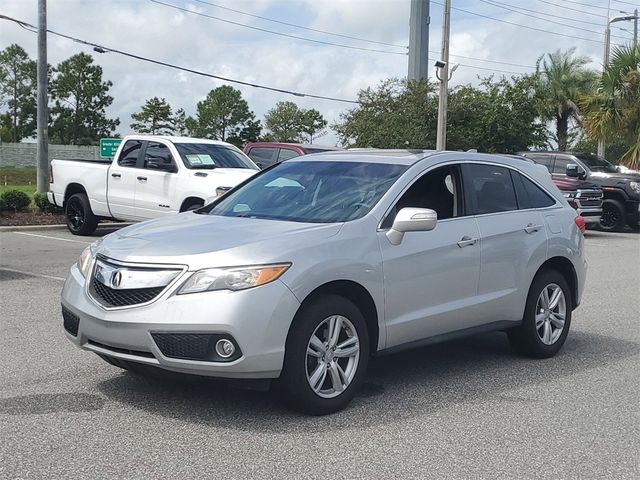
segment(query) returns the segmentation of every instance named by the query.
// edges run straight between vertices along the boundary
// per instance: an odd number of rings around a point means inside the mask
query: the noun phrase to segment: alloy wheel
[[[78,199],[72,197],[69,201],[67,209],[67,217],[71,225],[74,230],[80,230],[84,223],[84,210]]]
[[[332,398],[336,397],[349,387],[356,374],[359,360],[360,348],[359,339],[356,329],[349,319],[341,315],[333,315],[326,318],[317,326],[308,343],[306,354],[306,372],[309,385],[316,394],[323,398]]]
[[[556,283],[552,283],[545,286],[542,290],[537,301],[536,308],[535,326],[539,337],[542,342],[547,345],[553,345],[560,337],[564,329],[566,316],[566,301],[563,290]]]

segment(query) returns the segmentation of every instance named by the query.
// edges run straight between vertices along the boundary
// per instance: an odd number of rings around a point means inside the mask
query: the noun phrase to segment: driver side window
[[[463,216],[463,207],[461,181],[459,166],[449,165],[432,170],[418,178],[400,198],[382,223],[382,228],[390,228],[398,211],[406,207],[428,208],[436,211],[439,220]]]

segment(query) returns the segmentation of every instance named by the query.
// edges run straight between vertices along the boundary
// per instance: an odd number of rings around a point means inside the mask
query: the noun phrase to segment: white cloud
[[[179,11],[144,0],[131,1],[49,0],[48,21],[51,29],[110,47],[194,69],[274,87],[354,100],[359,90],[376,84],[385,78],[406,76],[407,57],[344,49],[271,35]],[[114,82],[111,93],[115,100],[108,113],[121,119],[120,133],[129,132],[130,115],[152,96],[165,97],[175,109],[182,107],[190,114],[195,113],[195,104],[223,82],[142,62],[112,53],[100,54],[71,41],[49,36],[49,62],[55,64],[80,51],[91,52],[104,71],[104,78]],[[409,0],[344,0],[252,1],[210,0],[232,8],[315,28],[388,43],[407,45]],[[532,65],[542,53],[576,46],[578,53],[593,58],[592,68],[598,68],[603,45],[599,43],[566,38],[493,21],[453,10],[452,19],[451,53],[477,58]],[[259,27],[326,41],[386,50],[403,51],[390,47],[324,35],[259,20],[190,0],[161,0],[167,3]],[[273,92],[235,85],[239,88],[259,118],[279,100],[291,100],[306,108],[318,108],[332,123],[349,105],[329,101],[287,96]],[[601,41],[601,34],[569,29],[486,5],[475,0],[459,0],[453,6],[520,24]],[[19,43],[35,58],[37,36],[3,20],[0,30],[0,50],[12,43]],[[35,24],[37,20],[36,1],[3,0],[0,12]],[[567,23],[573,18],[600,22],[598,18],[530,0],[518,2],[518,6],[563,17],[555,21]],[[439,51],[442,8],[432,2],[430,51]],[[477,82],[477,74],[485,76],[491,73],[462,65],[454,74],[452,84]],[[524,68],[453,57],[452,62],[524,73]],[[584,28],[600,33],[601,26],[575,23]],[[328,134],[322,142],[333,143],[336,137]]]

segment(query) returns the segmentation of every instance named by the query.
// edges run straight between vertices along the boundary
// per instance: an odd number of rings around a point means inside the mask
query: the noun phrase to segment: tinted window
[[[385,219],[381,228],[390,228],[398,211],[406,207],[428,208],[436,211],[439,220],[456,217],[463,215],[463,207],[459,169],[455,166],[446,166],[431,171],[425,174],[420,178],[405,192]]]
[[[120,154],[118,161],[118,165],[125,167],[135,167],[140,153],[143,142],[138,140],[128,140],[125,144]]]
[[[226,145],[202,143],[176,143],[175,146],[182,159],[185,166],[190,169],[240,168],[245,168],[256,169],[247,156],[236,148]]]
[[[144,168],[161,169],[165,169],[173,164],[173,160],[168,146],[157,142],[148,142],[144,158]]]
[[[553,156],[551,155],[530,155],[532,156],[526,155],[528,156],[528,158],[532,159],[535,163],[543,165],[550,171],[551,171]]]
[[[562,174],[566,174],[566,169],[567,165],[572,163],[575,164],[576,162],[571,159],[556,157],[552,173]]]
[[[299,156],[300,156],[296,151],[288,149],[281,148],[279,152],[277,161],[280,162]]]
[[[511,171],[511,174],[515,188],[519,207],[520,209],[539,208],[547,207],[553,205],[555,202],[550,196],[534,183],[527,178],[517,172]]]
[[[260,163],[270,165],[272,162],[273,155],[276,148],[259,147],[251,148],[248,154],[249,157],[253,160]]]
[[[483,214],[515,210],[517,210],[517,205],[515,193],[509,170],[507,168],[490,165],[468,164],[465,171],[467,190],[470,196],[471,203],[475,214]]]
[[[355,162],[294,162],[282,163],[254,177],[244,185],[222,197],[210,210],[208,214],[236,217],[244,217],[301,222],[330,223],[349,221],[362,217],[373,207],[387,190],[407,168],[402,165]]]

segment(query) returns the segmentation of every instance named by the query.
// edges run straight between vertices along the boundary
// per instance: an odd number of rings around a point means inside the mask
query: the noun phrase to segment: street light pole
[[[48,94],[47,96],[48,84],[47,43],[46,10],[46,0],[38,0],[38,33],[37,38],[38,46],[37,69],[37,192],[42,193],[47,192],[49,187],[49,182],[48,175],[49,171],[48,148]]]
[[[440,61],[445,64],[439,68],[440,91],[439,91],[438,114],[436,148],[438,150],[446,150],[446,144],[447,113],[448,93],[449,69],[449,48],[450,26],[450,20],[451,0],[445,0],[444,7],[442,41],[442,55]]]

